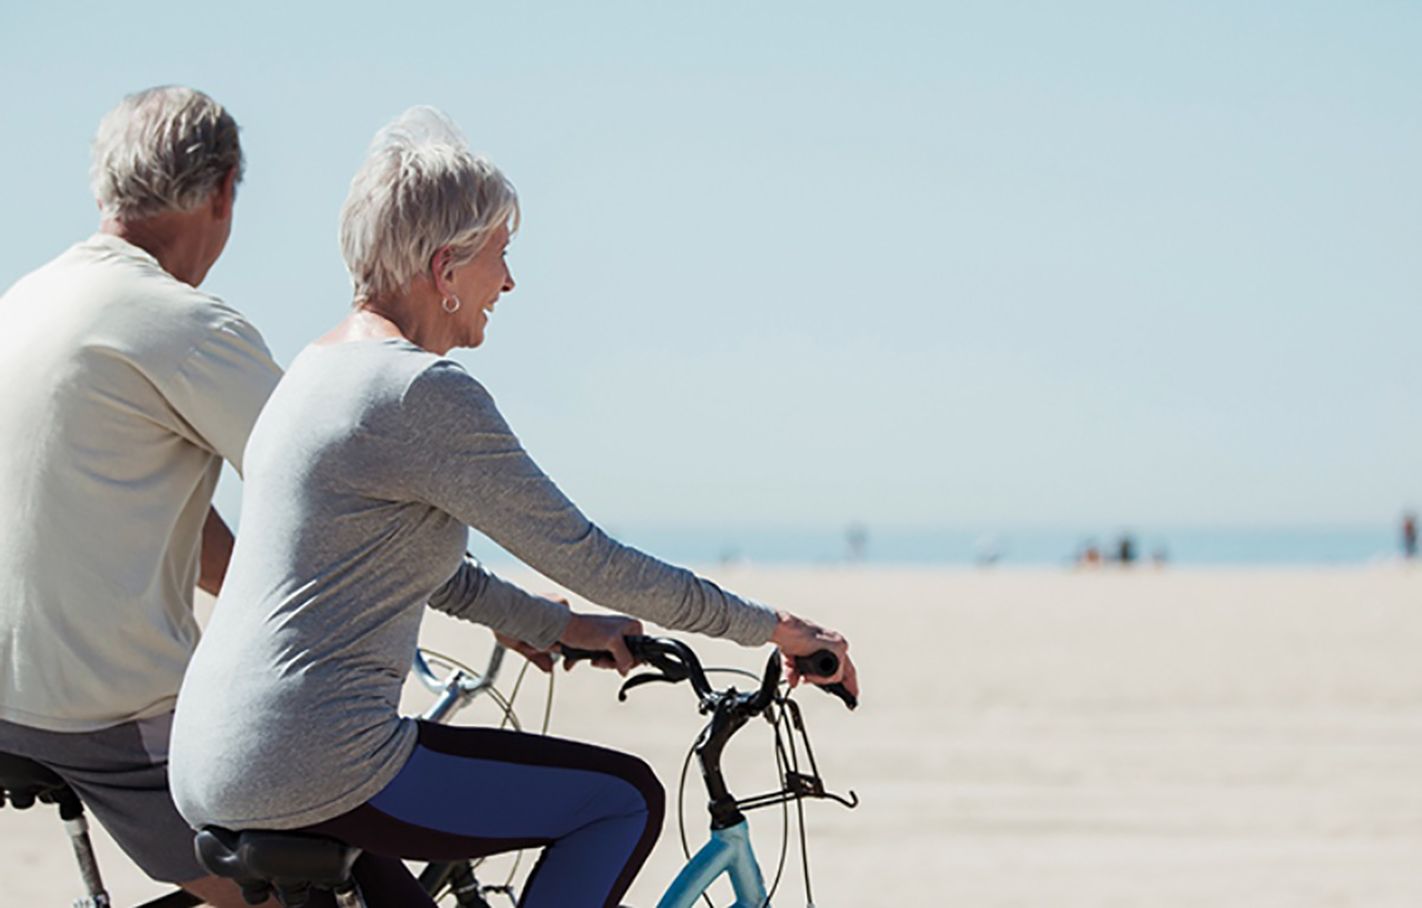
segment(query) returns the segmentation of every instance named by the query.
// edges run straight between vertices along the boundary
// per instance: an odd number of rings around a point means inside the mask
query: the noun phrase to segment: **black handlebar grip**
[[[804,677],[811,680],[816,677],[832,677],[839,669],[839,660],[835,653],[828,650],[820,650],[809,656],[798,656],[794,658],[795,669]],[[832,684],[819,685],[824,691],[841,699],[850,710],[857,708],[858,700],[842,683],[837,682]]]
[[[834,652],[827,650],[820,650],[809,656],[794,656],[794,664],[796,669],[802,676],[811,677],[831,677],[839,670],[839,660]]]

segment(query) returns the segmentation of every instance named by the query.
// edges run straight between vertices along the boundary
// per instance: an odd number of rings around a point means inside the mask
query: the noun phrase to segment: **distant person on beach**
[[[226,246],[243,162],[236,121],[219,103],[193,89],[165,86],[131,95],[103,118],[93,143],[92,186],[102,215],[98,231],[15,283],[0,300],[0,513],[5,539],[0,558],[0,750],[44,764],[65,779],[134,862],[155,880],[177,883],[220,907],[245,905],[233,883],[208,877],[193,855],[192,832],[174,808],[167,785],[167,739],[179,685],[200,633],[193,615],[193,585],[215,594],[221,586],[234,540],[210,502],[224,459],[241,471],[247,435],[280,374],[261,336],[238,311],[198,288]]]
[[[1404,515],[1402,526],[1402,544],[1404,557],[1409,560],[1416,558],[1418,551],[1418,534],[1417,517],[1415,513],[1409,512]]]
[[[1117,548],[1117,562],[1124,566],[1130,566],[1136,561],[1136,547],[1134,537],[1128,533],[1124,533],[1119,537]]]
[[[856,522],[850,525],[846,531],[847,559],[851,562],[861,562],[866,558],[869,535],[868,528],[864,523]]]
[[[1078,551],[1075,561],[1076,566],[1093,567],[1099,567],[1103,562],[1102,552],[1094,540],[1087,540]]]
[[[400,717],[399,702],[426,606],[492,627],[545,667],[558,643],[610,652],[623,673],[633,665],[622,636],[642,629],[632,617],[573,613],[565,603],[533,595],[493,575],[463,553],[472,526],[541,573],[584,597],[660,624],[757,646],[774,642],[787,657],[828,649],[838,654],[845,686],[858,689],[844,637],[808,621],[734,595],[715,584],[615,541],[585,516],[532,460],[482,384],[445,353],[483,344],[494,305],[515,286],[504,253],[520,214],[514,187],[492,163],[471,153],[455,126],[435,110],[416,107],[381,131],[351,186],[341,217],[341,248],[355,286],[352,312],[298,355],[262,413],[246,450],[242,537],[208,631],[183,684],[173,731],[172,776],[176,802],[192,825],[299,830],[334,837],[365,850],[353,870],[371,908],[434,906],[399,860],[468,857],[546,845],[520,900],[522,908],[617,905],[657,840],[663,818],[664,790],[641,759],[587,744],[492,728],[443,726]],[[490,810],[495,799],[518,810]]]

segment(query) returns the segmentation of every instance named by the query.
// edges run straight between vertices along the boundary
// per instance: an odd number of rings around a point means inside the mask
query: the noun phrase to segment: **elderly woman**
[[[664,795],[648,766],[634,757],[575,742],[497,730],[430,725],[398,716],[398,701],[425,605],[490,627],[531,654],[564,644],[612,651],[622,672],[633,665],[621,636],[641,629],[633,618],[572,613],[565,604],[524,592],[463,557],[468,527],[475,527],[546,576],[589,599],[662,625],[758,645],[771,641],[792,657],[827,647],[841,655],[847,685],[857,685],[841,635],[735,596],[701,578],[618,543],[589,521],[527,455],[483,386],[444,353],[482,344],[495,302],[515,286],[504,253],[520,213],[514,188],[490,162],[471,154],[451,123],[433,110],[416,108],[383,130],[354,180],[342,215],[341,244],[355,287],[354,311],[297,357],[259,418],[247,449],[242,529],[215,615],[182,687],[173,737],[172,778],[178,808],[194,826],[309,830],[344,840],[368,852],[356,874],[372,906],[431,904],[394,858],[449,859],[544,845],[521,902],[526,907],[616,906],[656,841]]]

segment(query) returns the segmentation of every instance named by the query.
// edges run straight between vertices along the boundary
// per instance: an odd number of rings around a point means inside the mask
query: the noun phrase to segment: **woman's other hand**
[[[848,653],[848,644],[846,639],[836,631],[822,627],[788,612],[780,611],[778,615],[779,619],[770,641],[781,650],[784,657],[786,676],[792,688],[803,680],[794,663],[794,657],[812,655],[821,650],[833,652],[839,659],[839,671],[832,677],[813,676],[808,679],[813,683],[824,685],[840,681],[856,698],[860,695],[856,669]]]
[[[601,659],[594,660],[593,665],[604,668],[614,668],[624,677],[637,664],[622,638],[644,634],[641,621],[626,616],[581,614],[574,612],[559,642],[580,649],[611,652],[613,660]]]

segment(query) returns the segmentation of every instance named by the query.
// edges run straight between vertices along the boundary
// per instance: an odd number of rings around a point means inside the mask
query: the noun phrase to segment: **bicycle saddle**
[[[31,760],[7,753],[0,753],[0,807],[4,804],[6,797],[16,809],[28,809],[38,800],[48,803],[55,803],[64,794],[69,792],[68,786],[58,775],[42,765]]]
[[[311,834],[257,830],[237,832],[209,825],[197,833],[194,849],[200,861],[211,873],[237,881],[248,904],[262,904],[274,890],[282,904],[291,908],[307,905],[310,888],[341,890],[352,886],[351,869],[361,850],[334,839]]]

